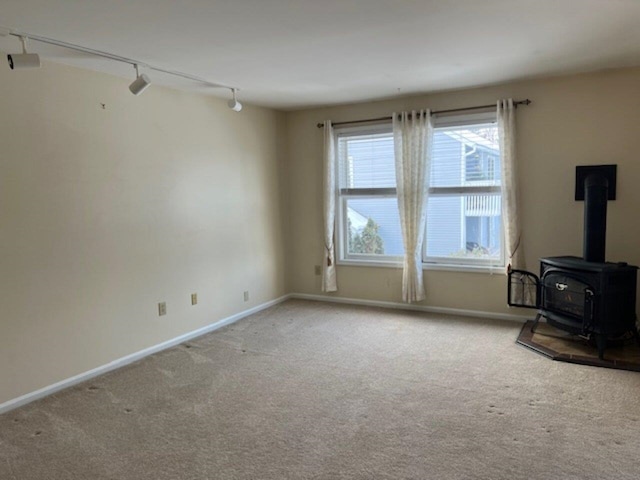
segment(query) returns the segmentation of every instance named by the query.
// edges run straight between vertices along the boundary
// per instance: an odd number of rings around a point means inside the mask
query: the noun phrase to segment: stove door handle
[[[568,287],[568,285],[563,283],[555,283],[556,288],[561,291],[563,291],[567,289]]]

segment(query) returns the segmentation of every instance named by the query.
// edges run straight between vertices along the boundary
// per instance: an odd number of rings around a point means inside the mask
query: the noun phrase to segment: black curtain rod
[[[491,105],[485,105],[461,108],[443,110],[433,111],[431,113],[432,115],[439,114],[453,113],[457,112],[493,108],[491,107],[496,107],[496,103]],[[353,124],[373,122],[378,122],[388,120],[392,120],[393,116],[387,116],[383,117],[349,121],[337,122],[332,124],[332,126],[348,125]],[[532,101],[528,99],[520,101],[515,101],[513,106],[524,105],[528,105],[532,103]],[[317,128],[324,128],[324,123],[317,123]]]

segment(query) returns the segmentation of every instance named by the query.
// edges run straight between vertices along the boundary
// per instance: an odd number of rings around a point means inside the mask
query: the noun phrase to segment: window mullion
[[[471,195],[480,194],[487,195],[488,194],[497,195],[501,194],[501,186],[455,186],[453,187],[433,187],[429,188],[429,195],[447,196]]]
[[[342,196],[356,197],[369,196],[396,196],[397,192],[396,188],[344,188],[340,190]]]

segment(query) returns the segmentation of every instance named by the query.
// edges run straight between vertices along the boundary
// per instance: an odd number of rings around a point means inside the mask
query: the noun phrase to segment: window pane
[[[497,195],[461,195],[459,196],[433,196],[429,198],[427,213],[427,257],[443,257],[451,259],[488,260],[502,260],[501,196]]]
[[[431,187],[478,186],[495,186],[500,185],[500,157],[497,128],[495,124],[439,128],[435,130],[431,170]]]
[[[340,136],[338,144],[338,153],[340,161],[340,188],[395,188],[395,167],[393,137],[391,133],[380,133],[354,136]]]
[[[347,251],[349,255],[359,254],[374,255],[403,255],[403,246],[397,202],[395,198],[381,198],[372,198],[347,199],[346,212],[348,229],[345,241]]]

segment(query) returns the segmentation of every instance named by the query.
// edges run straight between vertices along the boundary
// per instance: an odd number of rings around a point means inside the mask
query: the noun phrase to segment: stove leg
[[[633,333],[634,337],[636,342],[639,347],[640,345],[640,334],[636,326],[634,324]]]
[[[598,351],[598,356],[600,360],[604,360],[604,351],[606,347],[607,339],[606,335],[604,334],[595,334],[595,338]]]
[[[534,320],[534,322],[530,329],[531,333],[535,333],[536,331],[536,329],[542,316],[542,314],[540,313],[538,313]]]

